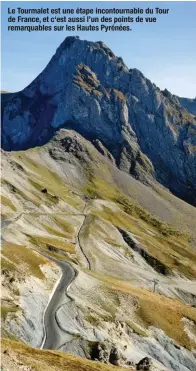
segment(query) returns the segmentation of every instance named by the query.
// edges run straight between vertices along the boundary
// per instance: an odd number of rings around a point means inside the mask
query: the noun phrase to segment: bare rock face
[[[111,349],[110,353],[109,362],[114,365],[119,366],[120,366],[120,354],[118,350],[114,345]]]
[[[144,182],[148,182],[150,177],[154,177],[178,196],[195,205],[196,197],[196,121],[192,110],[188,111],[190,105],[166,91],[162,92],[136,69],[128,69],[121,58],[116,57],[108,47],[101,42],[90,42],[81,40],[77,37],[67,37],[59,47],[49,63],[41,74],[27,87],[21,92],[10,94],[2,94],[2,145],[4,150],[16,150],[25,149],[46,143],[60,127],[73,129],[90,141],[95,143],[103,153],[121,169],[131,174]]]
[[[178,100],[181,105],[189,112],[194,115],[196,115],[196,98],[192,99],[185,98],[181,97],[177,97]]]
[[[104,343],[99,342],[95,342],[92,346],[91,354],[91,358],[92,360],[96,360],[105,363],[109,363],[110,350],[108,346]]]
[[[141,360],[139,362],[136,366],[136,370],[144,370],[149,371],[151,368],[152,363],[150,358],[148,357],[146,357]]]
[[[112,364],[116,366],[120,366],[125,360],[121,353],[120,353],[118,349],[114,344],[110,344],[106,342],[94,342],[92,346],[91,352],[90,356],[92,360],[96,360],[101,362],[109,364],[108,363]]]

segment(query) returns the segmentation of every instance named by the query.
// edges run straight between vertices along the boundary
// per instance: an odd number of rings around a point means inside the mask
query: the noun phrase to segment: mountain
[[[2,272],[2,336],[21,341],[33,347],[39,348],[56,349],[89,359],[97,359],[101,362],[111,363],[116,362],[121,366],[136,365],[146,357],[152,361],[152,370],[181,370],[186,371],[195,369],[194,349],[195,345],[194,335],[196,318],[195,264],[196,260],[196,232],[195,227],[196,213],[195,208],[176,197],[155,182],[151,187],[142,183],[117,168],[106,151],[101,154],[92,143],[74,131],[61,129],[54,138],[44,145],[23,151],[2,152],[2,256],[1,260]],[[8,353],[15,352],[17,357],[20,346],[9,342]],[[26,348],[26,361],[31,354],[30,348]],[[158,284],[154,293],[153,290],[155,279]],[[52,324],[55,317],[58,325]],[[111,357],[114,352],[116,359]]]
[[[19,150],[31,148],[46,143],[60,127],[75,130],[90,141],[99,140],[113,158],[119,168],[148,184],[153,177],[179,197],[194,205],[196,204],[196,150],[196,121],[189,104],[165,91],[161,91],[137,69],[128,69],[121,58],[116,57],[110,49],[102,42],[91,42],[81,40],[77,37],[67,37],[59,47],[49,63],[40,75],[27,87],[21,92],[2,95],[2,147],[6,150]]]
[[[2,327],[2,367],[17,370],[23,369],[54,370],[62,367],[68,370],[101,370],[120,369],[162,371],[194,371],[196,366],[195,352],[196,346],[196,231],[195,227],[196,211],[195,207],[171,193],[165,186],[162,166],[158,169],[144,150],[139,136],[146,124],[138,117],[148,117],[149,104],[158,93],[162,106],[173,107],[187,117],[187,126],[194,125],[194,119],[180,104],[178,98],[167,91],[162,92],[154,86],[137,70],[128,71],[121,59],[122,69],[117,71],[118,58],[102,43],[92,43],[74,38],[66,38],[42,74],[22,92],[3,95],[3,147],[1,151],[2,181],[1,193],[2,233],[1,265],[2,271],[1,309]],[[146,137],[153,142],[150,151],[154,153],[154,142],[163,130],[164,134],[161,139],[165,144],[173,124],[176,128],[176,139],[186,122],[174,125],[175,118],[165,130],[166,120],[157,108],[154,112],[155,124],[150,125]],[[176,165],[171,178],[179,182],[180,173]],[[180,151],[179,137],[174,149],[168,144],[174,155]],[[191,156],[187,155],[180,169],[186,168]],[[165,150],[162,156],[168,156],[168,167],[172,159]],[[128,90],[138,91],[138,98]],[[161,154],[157,147],[157,160]]]
[[[190,99],[186,98],[178,97],[178,99],[180,103],[185,109],[191,113],[191,114],[196,115],[196,98],[194,99]]]

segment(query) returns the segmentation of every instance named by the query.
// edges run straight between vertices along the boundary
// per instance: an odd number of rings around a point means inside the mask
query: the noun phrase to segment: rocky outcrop
[[[181,105],[182,106],[189,112],[194,115],[196,115],[196,98],[194,99],[182,98],[184,97],[178,97],[178,100]]]
[[[147,370],[147,371],[151,369],[152,362],[151,361],[149,357],[146,357],[141,360],[140,361],[136,366],[136,370]]]
[[[136,69],[128,69],[121,58],[116,57],[108,47],[101,42],[90,42],[81,40],[77,37],[67,37],[59,47],[44,71],[27,87],[21,92],[2,95],[2,145],[5,150],[13,150],[24,149],[46,143],[60,127],[72,128],[89,140],[93,142],[114,161],[119,168],[133,175],[144,182],[149,182],[150,178],[154,177],[181,198],[196,205],[195,191],[196,177],[196,122],[194,116],[185,109],[179,99],[173,96],[167,91],[162,92]]]
[[[110,351],[110,353],[109,362],[114,365],[119,366],[120,364],[120,359],[121,357],[118,349],[114,346],[113,345]]]
[[[101,362],[104,363],[110,363],[116,366],[120,366],[122,361],[124,363],[125,360],[122,354],[121,355],[117,347],[106,342],[94,342],[92,345],[91,352],[90,356],[92,360],[96,360]]]
[[[132,234],[128,232],[119,228],[119,232],[120,232],[124,240],[131,249],[132,249],[142,256],[143,259],[154,269],[159,273],[165,275],[172,275],[172,273],[170,269],[162,262],[153,256],[131,235]]]
[[[91,351],[91,355],[90,355],[92,360],[96,360],[105,363],[109,363],[110,350],[109,349],[107,344],[99,342],[94,342],[96,343],[93,343]]]

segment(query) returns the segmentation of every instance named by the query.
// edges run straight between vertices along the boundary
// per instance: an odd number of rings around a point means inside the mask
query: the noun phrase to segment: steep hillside
[[[2,348],[2,358],[1,360],[2,370],[8,370],[17,371],[23,370],[24,371],[34,370],[39,371],[56,371],[62,369],[68,371],[110,371],[114,370],[112,366],[106,365],[96,362],[85,360],[81,358],[77,358],[71,355],[60,352],[48,351],[44,351],[36,349],[31,348],[21,343],[3,339]],[[115,370],[118,371],[122,371],[122,368],[116,367]],[[132,367],[130,370],[134,370]]]
[[[92,142],[98,140],[109,152],[118,168],[147,184],[151,184],[153,178],[155,178],[179,197],[194,205],[196,204],[196,165],[196,124],[195,117],[182,106],[188,106],[166,91],[162,92],[136,69],[128,69],[121,58],[115,56],[111,50],[102,42],[90,42],[81,40],[76,37],[67,37],[59,47],[44,71],[27,87],[22,92],[2,94],[2,145],[4,150],[22,150],[44,144],[53,136],[55,131],[61,127],[73,129]]]
[[[190,99],[186,98],[178,97],[178,99],[181,105],[189,112],[194,115],[196,115],[196,98],[194,99]]]
[[[56,349],[85,358],[119,366],[139,369],[138,363],[146,357],[150,370],[195,370],[195,357],[196,289],[195,281],[196,275],[195,228],[196,212],[194,207],[177,198],[156,182],[151,181],[151,187],[142,183],[116,167],[114,159],[100,141],[92,143],[73,130],[61,129],[54,138],[45,145],[22,151],[2,152],[2,326],[3,336],[11,339],[20,340],[33,347]],[[97,363],[92,363],[58,353],[34,350],[5,339],[5,347],[25,365],[31,364],[34,369],[57,369],[60,362],[67,369],[96,369]],[[8,354],[2,353],[8,363]],[[32,355],[36,355],[35,364]]]

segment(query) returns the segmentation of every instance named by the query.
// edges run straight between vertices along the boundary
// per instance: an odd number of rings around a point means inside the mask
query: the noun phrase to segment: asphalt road
[[[54,292],[48,304],[44,314],[44,339],[41,348],[44,349],[58,349],[62,342],[62,331],[59,327],[57,323],[55,314],[60,305],[64,302],[66,295],[68,287],[75,277],[76,273],[70,264],[64,262],[49,258],[52,260],[59,266],[60,266],[62,271],[62,275],[58,284],[54,291]]]
[[[67,289],[70,284],[74,279],[76,275],[76,272],[73,268],[69,263],[63,261],[59,261],[54,258],[44,255],[48,258],[56,263],[61,269],[62,275],[56,287],[54,287],[53,292],[47,306],[43,316],[44,328],[44,338],[40,349],[58,349],[62,345],[63,341],[63,333],[61,329],[60,329],[56,320],[56,313],[58,309],[63,303],[67,294]],[[86,215],[84,215],[84,219],[80,228],[77,234],[77,239],[79,247],[85,258],[88,266],[90,270],[90,263],[84,252],[80,243],[79,235],[82,228],[86,219]],[[84,212],[85,212],[86,206],[85,202]]]

